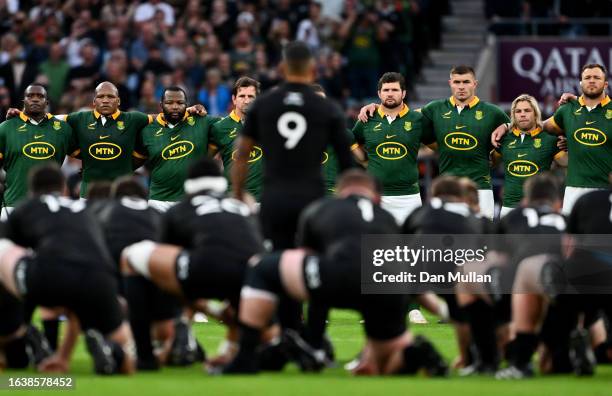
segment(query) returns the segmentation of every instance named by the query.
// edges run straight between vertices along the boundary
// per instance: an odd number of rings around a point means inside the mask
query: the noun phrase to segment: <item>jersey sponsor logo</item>
[[[586,121],[585,124],[588,125],[594,124],[596,121]]]
[[[182,158],[188,155],[193,151],[195,146],[192,142],[185,140],[180,141],[176,142],[170,144],[163,149],[161,155],[164,160],[174,160]]]
[[[156,131],[154,135],[154,136],[158,137],[163,135],[163,128],[158,128],[160,129]]]
[[[507,171],[512,175],[518,177],[527,177],[535,175],[539,171],[539,167],[533,162],[526,160],[516,160],[508,163]]]
[[[42,135],[34,135],[34,139],[39,139],[45,136],[44,134]]]
[[[61,129],[61,125],[59,121],[54,121],[53,124],[53,129],[55,130],[59,130]]]
[[[258,146],[254,146],[252,150],[250,151],[248,160],[247,161],[248,163],[252,163],[257,161],[261,159],[263,155],[263,150]],[[231,155],[232,162],[233,160],[234,162],[236,156],[237,150],[234,150]],[[326,154],[328,153],[323,153]]]
[[[606,109],[605,118],[608,119],[612,119],[612,109],[608,109],[607,111]]]
[[[125,125],[123,121],[118,121],[117,124],[117,128],[118,130],[122,130],[125,129]]]
[[[329,159],[329,154],[327,152],[323,152],[323,158],[321,164],[324,165]]]
[[[373,131],[381,131],[382,129],[382,124],[383,123],[379,122],[374,126]]]
[[[228,136],[231,138],[235,138],[237,135],[237,128],[233,128],[229,133]]]
[[[304,102],[302,94],[298,92],[288,92],[283,100],[284,105],[288,105],[303,106]]]
[[[19,126],[17,130],[20,132],[23,132],[27,130],[27,124],[21,124],[23,125]]]
[[[403,144],[396,142],[383,142],[377,146],[375,151],[380,158],[388,160],[398,160],[406,156],[408,152],[407,148]]]
[[[397,136],[398,135],[385,135],[385,138],[390,139]]]
[[[441,117],[445,119],[449,119],[451,118],[452,110],[451,110],[446,113],[442,114]]]
[[[535,138],[533,143],[533,147],[537,149],[541,148],[541,144],[542,142],[541,138]]]
[[[605,133],[600,130],[593,128],[578,128],[574,133],[574,139],[581,144],[588,146],[598,146],[603,145],[607,141],[607,137]]]
[[[56,151],[55,147],[51,144],[46,142],[32,142],[23,146],[22,152],[26,157],[37,160],[44,160],[50,158],[54,156]]]
[[[120,156],[122,152],[122,148],[118,145],[110,142],[98,142],[90,145],[88,150],[90,155],[94,158],[98,160],[112,160]]]
[[[478,140],[473,136],[467,133],[461,132],[452,132],[447,135],[444,139],[446,146],[452,149],[457,150],[471,150],[475,148],[478,144]]]
[[[173,136],[170,138],[171,141],[175,141],[178,137],[179,138],[180,135],[177,135]]]
[[[412,122],[408,121],[407,120],[404,124],[404,129],[405,131],[409,131],[412,130]]]
[[[475,119],[478,120],[482,120],[484,117],[484,115],[482,111],[479,110],[475,112]]]
[[[103,140],[111,136],[112,135],[101,135],[98,137],[102,140]]]
[[[193,117],[194,116],[189,116],[187,119],[187,121],[188,125],[193,126],[195,125],[195,121]]]

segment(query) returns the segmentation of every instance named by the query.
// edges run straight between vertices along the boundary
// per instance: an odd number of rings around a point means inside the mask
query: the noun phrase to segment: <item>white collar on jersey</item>
[[[210,190],[216,192],[222,193],[226,191],[228,186],[228,183],[225,177],[220,176],[218,177],[201,177],[193,179],[189,179],[184,182],[184,189],[187,194],[193,194],[205,190]]]

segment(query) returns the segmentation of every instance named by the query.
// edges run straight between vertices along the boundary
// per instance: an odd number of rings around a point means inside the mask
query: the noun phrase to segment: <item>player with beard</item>
[[[207,153],[210,129],[215,120],[209,116],[204,117],[192,115],[186,111],[188,107],[186,93],[182,88],[174,86],[164,89],[160,106],[163,112],[157,115],[154,121],[141,131],[142,144],[139,149],[142,159],[146,159],[151,170],[149,193],[149,205],[163,213],[183,198],[185,194],[183,187],[189,166]]]
[[[381,101],[376,114],[366,122],[357,121],[353,129],[355,140],[364,150],[368,157],[368,171],[381,181],[383,188],[381,206],[393,215],[398,224],[402,224],[411,212],[422,205],[418,180],[417,156],[421,142],[425,140],[424,131],[429,130],[428,121],[418,112],[411,111],[403,101],[406,95],[405,80],[401,74],[391,72],[383,74],[378,83],[378,95]]]
[[[70,200],[59,195],[66,191],[64,177],[57,166],[46,165],[31,172],[30,185],[31,197],[16,208],[9,218],[6,227],[4,238],[0,240],[0,281],[12,295],[32,306],[64,307],[78,318],[78,322],[86,335],[86,345],[93,358],[95,371],[100,374],[130,373],[135,370],[133,342],[129,324],[123,321],[123,315],[119,300],[116,270],[105,244],[102,232],[91,214],[85,210],[83,202]],[[73,330],[68,340],[55,357],[55,363],[66,369],[76,338]],[[66,249],[67,242],[79,249]],[[32,253],[25,249],[33,249]]]
[[[608,85],[606,68],[599,64],[587,64],[581,69],[580,80],[582,95],[576,100],[571,100],[558,108],[553,116],[544,122],[544,130],[555,135],[565,135],[567,139],[567,147],[569,156],[566,183],[563,206],[563,213],[568,216],[575,202],[580,196],[594,190],[608,188],[608,175],[612,170],[612,106],[610,98],[606,93]],[[502,136],[506,133],[507,125],[500,125],[492,136],[492,143],[497,146]]]

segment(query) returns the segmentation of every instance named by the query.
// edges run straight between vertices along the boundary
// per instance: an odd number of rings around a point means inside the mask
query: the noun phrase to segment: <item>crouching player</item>
[[[314,255],[307,249],[287,250],[264,255],[252,260],[241,293],[239,318],[241,326],[240,349],[235,359],[224,369],[224,373],[253,373],[258,371],[256,353],[261,331],[271,321],[280,298],[287,298],[334,307],[352,309],[360,312],[363,318],[367,341],[360,363],[353,371],[357,374],[370,374],[414,373],[423,367],[432,376],[446,375],[447,367],[432,345],[424,337],[415,337],[406,329],[407,295],[361,295],[360,246],[362,234],[397,234],[398,228],[393,217],[379,206],[380,194],[372,177],[361,171],[353,170],[343,174],[338,183],[337,193],[340,199],[326,199],[315,202],[303,212],[300,222],[300,245],[316,247],[320,255]],[[303,353],[310,349],[294,336]]]
[[[57,166],[47,165],[32,171],[30,181],[30,192],[32,196],[17,207],[6,224],[4,238],[0,240],[0,280],[8,292],[30,306],[63,307],[69,311],[73,321],[77,320],[86,335],[86,345],[94,360],[95,371],[100,374],[129,373],[134,371],[134,351],[132,335],[129,326],[124,320],[118,297],[118,289],[114,266],[104,243],[102,232],[90,214],[84,210],[84,203],[59,196],[66,190],[64,177]],[[67,367],[70,353],[56,356]],[[67,341],[73,344],[61,349],[71,352],[76,337],[71,335]]]
[[[263,243],[247,205],[240,201],[226,197],[227,182],[215,161],[208,158],[203,158],[191,165],[184,188],[187,196],[180,202],[165,213],[162,222],[162,244],[148,240],[133,244],[123,250],[122,259],[122,269],[125,275],[140,274],[167,292],[193,302],[199,299],[211,299],[228,300],[233,308],[237,308],[249,258],[263,250]]]

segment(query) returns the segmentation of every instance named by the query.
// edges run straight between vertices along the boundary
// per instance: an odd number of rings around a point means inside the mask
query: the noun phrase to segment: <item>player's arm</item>
[[[333,108],[333,114],[330,127],[330,142],[337,156],[338,166],[340,172],[352,167],[355,166],[351,152],[352,143],[346,133],[346,125],[343,112],[338,106],[334,105]]]
[[[567,167],[568,165],[567,139],[564,135],[559,135],[557,138],[557,145],[556,143],[557,151],[553,158],[554,163],[558,166],[563,167]]]
[[[560,135],[564,132],[562,128],[560,127],[555,119],[555,116],[551,116],[551,117],[544,121],[543,128],[544,126],[544,131],[556,135]]]
[[[362,107],[361,108],[357,118],[358,118],[359,121],[363,122],[367,122],[369,118],[373,117],[373,116],[379,105],[375,103],[371,103]]]
[[[4,161],[4,157],[6,150],[6,133],[5,129],[6,129],[4,122],[0,125],[0,168],[3,168]]]
[[[248,163],[249,155],[255,144],[255,140],[249,136],[241,135],[236,139],[235,145],[236,149],[236,155],[232,166],[231,177],[234,197],[241,200],[244,200],[244,187],[248,171]]]
[[[438,149],[438,145],[436,140],[430,107],[425,106],[425,107],[417,109],[414,111],[421,113],[423,116],[421,120],[422,128],[422,135],[421,140],[422,144],[429,148],[430,150],[437,151]]]
[[[308,248],[316,250],[321,246],[319,239],[313,229],[313,220],[317,218],[317,213],[323,202],[325,202],[322,199],[311,204],[304,209],[299,219],[296,237],[296,246]]]
[[[70,361],[73,354],[76,343],[78,339],[81,328],[78,319],[75,314],[71,312],[67,312],[67,324],[65,333],[60,346],[56,352],[48,358],[42,361],[37,368],[42,372],[62,372],[64,373],[69,371]]]

